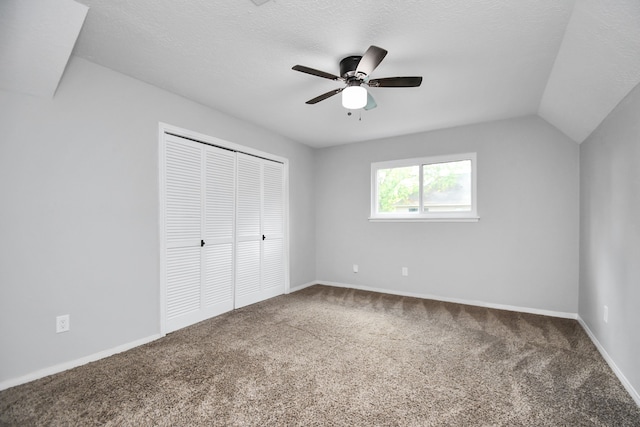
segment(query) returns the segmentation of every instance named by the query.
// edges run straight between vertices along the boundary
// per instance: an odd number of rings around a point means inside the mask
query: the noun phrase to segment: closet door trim
[[[168,124],[160,122],[158,143],[159,163],[159,250],[160,268],[159,272],[160,280],[160,305],[159,309],[160,317],[160,331],[163,336],[167,333],[166,293],[167,287],[165,272],[166,272],[166,231],[165,227],[166,217],[165,207],[166,181],[164,165],[165,165],[165,137],[171,135],[201,143],[277,162],[283,164],[284,194],[284,227],[283,231],[284,237],[284,294],[290,293],[289,265],[289,162],[286,158],[235,143]]]

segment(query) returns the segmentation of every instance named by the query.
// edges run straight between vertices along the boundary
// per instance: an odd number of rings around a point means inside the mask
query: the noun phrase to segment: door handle
[[[202,248],[205,244],[205,241],[203,240],[201,240],[201,246]]]
[[[262,235],[262,240],[265,240],[266,238],[266,236],[264,235]]]

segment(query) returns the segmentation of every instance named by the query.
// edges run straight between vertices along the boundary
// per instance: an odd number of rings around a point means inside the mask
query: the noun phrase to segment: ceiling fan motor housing
[[[360,61],[363,56],[350,56],[346,57],[340,61],[340,74],[344,79],[348,79],[349,77],[353,77]]]

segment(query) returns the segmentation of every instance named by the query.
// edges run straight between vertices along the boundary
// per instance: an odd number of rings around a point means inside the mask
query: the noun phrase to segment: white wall
[[[316,164],[317,184],[317,275],[320,280],[397,292],[433,296],[575,314],[577,310],[578,284],[579,146],[537,116],[495,122],[322,149],[318,151]],[[370,164],[377,161],[477,151],[479,214],[481,218],[478,223],[391,223],[369,222],[370,204]],[[403,265],[409,268],[409,277],[400,276]],[[359,264],[359,273],[352,273],[352,264]]]
[[[315,215],[313,150],[257,127],[81,59],[73,57],[54,98],[46,99],[0,91],[0,353],[0,383],[49,367],[152,336],[159,332],[158,122],[163,122],[282,156],[290,160],[290,276],[292,288],[315,279]],[[55,334],[55,315],[71,314],[71,332]]]
[[[634,396],[640,404],[640,299],[640,86],[636,86],[580,147],[581,171],[580,289],[579,314],[589,329],[636,392]],[[608,323],[604,322],[604,305],[609,309]]]

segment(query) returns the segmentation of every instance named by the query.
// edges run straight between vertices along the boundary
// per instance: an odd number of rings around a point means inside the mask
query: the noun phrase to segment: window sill
[[[480,218],[476,216],[471,217],[435,217],[431,218],[421,217],[417,218],[401,217],[369,217],[369,222],[478,222]]]

